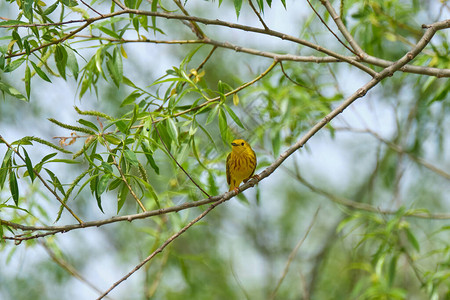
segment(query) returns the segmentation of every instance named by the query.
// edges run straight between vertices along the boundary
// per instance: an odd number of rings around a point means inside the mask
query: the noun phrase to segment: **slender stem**
[[[177,165],[186,175],[194,184],[200,190],[209,198],[211,198],[211,196],[198,184],[196,182],[189,174],[178,162],[174,156],[173,156],[165,143],[162,138],[157,127],[157,124],[153,124],[154,122],[150,112],[150,115],[152,122],[154,128],[161,142],[171,158],[174,160]]]
[[[144,265],[152,259],[158,254],[162,252],[168,245],[185,232],[196,223],[204,217],[217,206],[228,200],[234,193],[226,193],[222,199],[212,204],[202,213],[190,222],[180,230],[169,238],[157,249],[153,252],[145,259],[141,262],[131,271],[116,282],[97,299],[98,300],[103,298],[116,287],[121,283],[127,279],[132,275]],[[226,197],[228,194],[230,197]]]
[[[289,270],[289,268],[297,253],[299,249],[309,234],[317,218],[318,213],[320,209],[320,205],[316,211],[304,235],[299,241],[289,255],[285,267],[281,276],[278,281],[276,286],[270,296],[269,299],[275,299],[275,297],[277,293]]]

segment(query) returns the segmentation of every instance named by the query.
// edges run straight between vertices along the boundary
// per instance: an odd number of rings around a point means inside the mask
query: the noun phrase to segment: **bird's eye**
[[[244,143],[242,141],[241,146],[244,146]]]

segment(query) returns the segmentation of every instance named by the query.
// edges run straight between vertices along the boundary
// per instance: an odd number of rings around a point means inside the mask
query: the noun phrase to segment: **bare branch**
[[[168,239],[157,249],[153,252],[145,259],[126,275],[116,282],[97,299],[98,300],[102,299],[110,292],[121,283],[127,279],[158,254],[160,253],[172,242],[205,216],[217,206],[221,204],[231,198],[231,195],[235,195],[234,191],[223,194],[225,195],[218,201],[210,205],[207,210],[206,210],[190,222],[179,231],[173,235]]]
[[[278,281],[276,286],[272,292],[271,297],[270,295],[269,299],[275,299],[275,297],[277,293],[289,270],[289,268],[297,253],[299,249],[307,237],[313,226],[317,218],[318,213],[320,209],[320,205],[316,211],[304,235],[299,241],[289,255],[285,267],[281,276]]]
[[[340,17],[336,12],[331,4],[328,0],[320,0],[323,5],[324,5],[340,31],[345,38],[349,43],[355,52],[351,51],[360,57],[364,59],[367,55],[362,49],[356,42],[342,21]]]
[[[356,55],[358,55],[358,54],[344,43],[332,30],[326,23],[320,15],[315,9],[311,3],[310,0],[307,0],[307,1],[309,5],[316,15],[328,30],[345,48],[351,52]]]
[[[248,0],[249,4],[253,11],[256,15],[263,26],[266,30],[269,30],[269,28],[265,23],[262,17],[255,7],[252,2],[252,0]]]
[[[444,178],[450,181],[450,173],[447,172],[439,168],[428,162],[422,158],[416,156],[406,151],[400,146],[392,142],[387,140],[374,131],[369,129],[362,129],[362,130],[346,127],[341,128],[337,126],[336,130],[345,130],[358,133],[367,133],[371,135],[389,147],[396,152],[400,154],[406,154],[410,159],[414,161],[435,173]]]

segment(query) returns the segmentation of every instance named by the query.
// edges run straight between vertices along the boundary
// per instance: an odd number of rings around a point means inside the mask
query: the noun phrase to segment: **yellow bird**
[[[231,143],[232,147],[232,152],[228,155],[226,163],[226,169],[227,181],[230,186],[229,191],[236,190],[234,191],[238,192],[238,188],[241,182],[246,182],[253,176],[257,163],[257,161],[255,153],[249,144],[244,140],[240,139],[236,139]]]

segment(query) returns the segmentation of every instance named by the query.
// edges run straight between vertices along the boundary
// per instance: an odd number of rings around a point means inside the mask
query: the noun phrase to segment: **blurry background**
[[[253,188],[219,206],[108,295],[112,299],[446,299],[450,296],[450,237],[449,233],[450,203],[449,118],[448,78],[397,72],[352,105],[315,136],[270,176]],[[212,106],[194,116],[204,129],[196,128],[194,144],[184,138],[192,125],[189,118],[175,118],[179,141],[169,140],[171,151],[184,167],[210,194],[217,195],[228,190],[225,178],[225,158],[230,149],[226,138],[246,138],[258,155],[258,174],[333,108],[371,79],[367,74],[345,63],[314,64],[285,61],[283,65],[287,78],[279,65],[260,80],[240,92],[237,106],[229,96],[226,102],[243,124],[245,131],[228,115],[229,136],[224,133]],[[16,244],[10,239],[0,243],[0,299],[94,299],[132,269],[168,238],[204,210],[206,206],[142,220],[115,223],[96,228],[81,229]],[[122,103],[136,89],[123,81],[117,86],[107,70],[106,59],[102,62],[104,73],[81,96],[83,68],[97,52],[100,44],[97,40],[80,37],[71,42],[80,70],[78,79],[67,69],[67,81],[59,75],[53,58],[48,61],[55,74],[43,68],[51,79],[51,84],[36,75],[32,78],[29,102],[21,101],[5,92],[0,103],[0,134],[8,143],[33,135],[58,145],[57,136],[70,136],[71,131],[57,126],[47,119],[52,118],[66,124],[76,124],[81,117],[99,126],[95,117],[77,114],[74,105],[83,111],[95,110],[122,120],[131,120],[133,107]],[[376,57],[394,61],[404,55],[422,36],[421,25],[450,18],[448,1],[367,1],[334,2],[337,11],[343,2],[344,21],[363,50]],[[203,61],[213,47],[207,44],[194,52],[198,45],[167,45],[124,42],[122,51],[123,73],[134,85],[147,92],[134,101],[142,111],[134,125],[148,123],[148,113],[164,103],[159,118],[170,114],[168,104],[162,100],[174,87],[171,82],[153,83],[175,67],[189,72]],[[352,55],[330,34],[305,1],[287,1],[286,9],[280,1],[264,6],[263,19],[269,28],[315,43],[344,55]],[[0,192],[0,219],[28,225],[53,225],[59,210],[59,203],[35,180],[32,185],[23,168],[18,171],[21,211],[14,206],[7,179]],[[155,194],[162,208],[204,198],[159,145],[151,149],[160,174],[139,154],[154,193],[142,191],[144,206],[156,209]],[[268,68],[273,60],[218,47],[204,66],[198,86],[213,95],[223,82],[234,88],[252,80]],[[271,37],[218,26],[199,26],[212,39],[254,49],[284,54],[323,56],[312,49]],[[106,191],[102,196],[102,214],[88,185],[77,194],[85,179],[79,183],[68,204],[85,222],[140,212],[134,200],[129,195],[119,213],[117,190]],[[232,2],[188,1],[185,6],[190,15],[261,27],[258,18],[245,0],[238,19]],[[413,63],[438,68],[449,68],[448,29],[438,33]],[[141,29],[140,34],[156,40],[196,39],[189,28],[179,21],[157,19],[157,25],[164,33]],[[47,164],[67,189],[80,173],[92,166],[82,154],[75,163],[57,162]],[[24,80],[25,65],[11,72],[2,72],[0,79],[25,95]],[[54,150],[38,142],[25,148],[35,164]],[[3,1],[0,5],[0,16],[15,20],[19,12],[15,2]],[[333,30],[338,31],[325,9],[317,0],[312,4]],[[7,53],[11,31],[0,27],[2,54]],[[159,139],[144,131],[130,133],[127,137],[137,140],[143,134],[158,145]],[[190,105],[200,97],[187,92],[177,105]],[[63,148],[75,153],[83,148],[85,139],[78,139],[74,144]],[[92,1],[97,10],[108,13],[112,3]],[[72,224],[75,220],[65,211],[57,224]],[[65,9],[68,19],[80,19],[80,11]],[[137,35],[131,25],[123,38],[136,39]],[[160,1],[160,5],[170,10],[177,10],[175,3]],[[118,28],[130,22],[128,15],[115,24]],[[98,36],[103,32],[95,28],[82,34]],[[141,2],[140,10],[151,10],[152,3]],[[57,158],[69,160],[73,154],[58,153]],[[77,7],[96,17],[86,6],[79,2]],[[105,159],[107,150],[99,145],[97,150]],[[7,148],[0,144],[0,157],[4,158]],[[3,236],[14,235],[3,226]],[[182,63],[190,53],[193,60]],[[59,17],[59,7],[51,16]],[[25,37],[26,28],[18,32]],[[47,8],[54,2],[44,1]],[[139,174],[136,167],[130,173]]]

